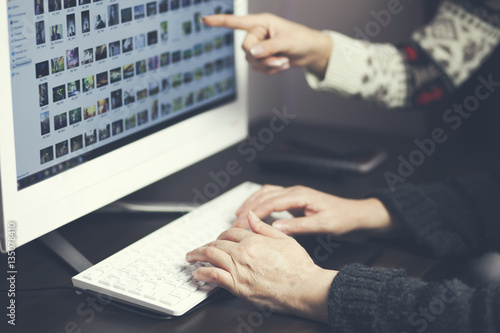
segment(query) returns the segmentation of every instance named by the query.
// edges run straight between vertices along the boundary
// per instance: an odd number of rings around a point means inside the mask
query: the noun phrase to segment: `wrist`
[[[375,198],[368,198],[370,199],[361,200],[362,205],[362,209],[359,210],[360,213],[357,217],[357,221],[358,229],[372,231],[384,232],[392,230],[394,224],[393,219],[388,211],[381,201]]]
[[[315,31],[315,35],[313,44],[311,48],[312,59],[307,67],[308,70],[316,75],[322,79],[326,76],[326,72],[328,67],[331,54],[333,46],[332,38],[328,35],[320,31]]]
[[[334,279],[338,273],[337,271],[323,269],[317,266],[317,269],[314,274],[304,285],[303,296],[300,301],[302,306],[301,312],[299,315],[318,322],[328,323],[328,300],[330,289]]]

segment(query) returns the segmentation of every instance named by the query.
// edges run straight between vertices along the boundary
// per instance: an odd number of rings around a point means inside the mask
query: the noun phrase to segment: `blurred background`
[[[432,109],[421,113],[416,110],[388,110],[376,107],[370,104],[346,98],[326,92],[317,92],[310,89],[305,80],[302,70],[294,69],[272,77],[252,71],[250,75],[250,115],[253,122],[269,116],[273,108],[281,109],[286,106],[292,113],[300,114],[297,121],[310,124],[333,125],[337,127],[352,128],[410,137],[418,137],[426,134],[432,117]],[[315,0],[249,0],[249,9],[251,13],[269,12],[319,30],[335,30],[352,37],[356,35],[355,28],[357,27],[364,31],[367,23],[375,20],[370,13],[386,9],[391,0],[349,1]],[[370,40],[376,42],[401,42],[409,39],[413,30],[425,23],[431,18],[439,1],[420,0],[422,1],[401,1],[402,13],[393,16],[389,26],[381,28],[380,34]]]

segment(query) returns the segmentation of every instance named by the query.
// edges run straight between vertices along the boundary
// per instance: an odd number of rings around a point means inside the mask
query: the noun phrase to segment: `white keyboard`
[[[185,259],[185,254],[194,249],[215,240],[222,232],[230,228],[235,219],[235,212],[250,195],[260,189],[260,185],[248,182],[240,185],[208,203],[156,231],[72,278],[73,284],[80,288],[90,290],[111,296],[118,300],[165,314],[179,316],[184,314],[208,297],[215,290],[216,286],[195,280],[192,277],[192,271],[201,265],[209,265],[199,263],[192,265],[188,264]]]

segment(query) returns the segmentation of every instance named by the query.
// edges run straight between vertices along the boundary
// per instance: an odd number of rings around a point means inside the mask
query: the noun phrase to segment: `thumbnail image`
[[[87,11],[83,11],[81,14],[82,29],[82,33],[86,33],[90,32],[90,13],[87,9]]]
[[[147,98],[148,96],[148,91],[147,89],[144,89],[137,91],[137,101],[139,101]]]
[[[108,24],[110,27],[113,26],[117,25],[120,23],[119,14],[119,5],[117,4],[113,4],[108,6]]]
[[[82,79],[82,84],[84,94],[85,93],[90,91],[94,89],[95,87],[94,77],[92,74],[92,76],[85,78]]]
[[[85,107],[83,109],[84,119],[86,120],[92,118],[96,116],[96,107],[95,105],[91,105],[93,106]]]
[[[116,42],[109,43],[109,56],[112,57],[120,55],[121,52],[120,41],[114,41]]]
[[[68,50],[67,51],[67,68],[70,69],[75,68],[79,66],[79,49],[77,46],[76,48]]]
[[[131,22],[133,18],[132,9],[133,8],[129,7],[121,10],[121,23],[126,23]]]
[[[220,36],[216,37],[215,36],[214,42],[214,46],[216,50],[221,49],[223,46],[223,38]]]
[[[212,41],[207,41],[206,43],[205,41],[204,49],[205,53],[209,53],[213,50],[214,46]]]
[[[122,90],[120,89],[117,90],[112,92],[111,93],[111,108],[114,110],[123,106]]]
[[[183,82],[184,84],[188,84],[192,82],[193,80],[193,76],[192,72],[185,72],[184,75]]]
[[[158,69],[159,65],[159,57],[157,56],[155,56],[148,59],[148,70],[151,71]]]
[[[69,8],[76,7],[77,3],[77,1],[75,0],[64,0],[64,7],[65,9]]]
[[[183,107],[183,101],[182,97],[180,97],[173,100],[173,112],[177,112],[181,110]]]
[[[170,82],[170,78],[163,78],[162,81],[161,91],[163,94],[167,94],[170,90],[171,86]]]
[[[171,3],[171,10],[178,10],[180,7],[180,0],[172,0]]]
[[[213,63],[209,62],[211,63],[206,63],[204,66],[204,76],[211,76],[213,73]]]
[[[224,42],[226,46],[232,46],[234,43],[234,34],[230,32],[231,33],[227,33],[224,37]]]
[[[190,6],[191,4],[191,0],[182,0],[182,7],[185,8]]]
[[[165,67],[169,65],[170,63],[170,52],[166,52],[166,53],[161,54],[160,59],[160,65],[161,67]]]
[[[183,35],[186,36],[191,35],[192,31],[192,22],[190,21],[186,21],[188,22],[184,22],[182,26],[183,30]]]
[[[76,124],[82,121],[82,110],[80,107],[69,111],[69,124],[72,125]]]
[[[67,35],[68,37],[72,37],[76,35],[76,21],[75,14],[69,14],[71,15],[67,15]]]
[[[68,126],[67,113],[64,113],[54,116],[54,127],[55,131],[59,130]]]
[[[75,97],[80,95],[81,91],[80,81],[78,80],[76,81],[70,82],[67,84],[68,88],[68,98],[70,98]]]
[[[197,103],[203,102],[205,99],[205,89],[203,88],[204,89],[200,89],[197,94],[196,99]]]
[[[191,59],[192,55],[192,49],[186,49],[188,50],[184,50],[183,55],[183,60],[187,60]]]
[[[147,109],[143,111],[139,112],[137,115],[138,125],[140,126],[144,124],[148,123],[149,118]]]
[[[98,61],[103,60],[107,58],[107,45],[103,45],[96,47],[95,56],[95,60]]]
[[[154,82],[149,82],[148,87],[149,85],[149,96],[153,96],[159,94],[160,87],[158,82],[156,81],[152,81]]]
[[[45,22],[43,21],[39,21],[41,22],[36,22],[36,45],[46,44],[45,26]]]
[[[168,21],[163,21],[165,22],[161,22],[161,30],[160,28],[161,34],[161,38],[162,42],[167,42],[168,40]]]
[[[195,30],[196,32],[200,32],[202,27],[202,16],[200,12],[196,12],[194,15],[194,22]]]
[[[49,61],[46,61],[38,63],[35,65],[36,69],[36,78],[41,78],[49,75]]]
[[[105,18],[99,14],[95,16],[95,19],[94,30],[98,30],[106,28],[106,25]]]
[[[82,6],[80,5],[90,4],[91,2],[91,0],[79,0],[79,5]],[[94,0],[94,2],[98,2],[95,0]]]
[[[48,0],[48,6],[49,12],[52,12],[61,10],[62,8],[61,0]]]
[[[97,106],[98,114],[100,115],[108,112],[109,110],[109,98],[104,98],[106,99],[99,100]]]
[[[51,146],[40,151],[40,161],[42,165],[47,163],[53,161],[54,157],[54,154],[53,147]]]
[[[136,20],[143,19],[145,16],[145,6],[143,5],[138,5],[134,6],[134,19]]]
[[[122,80],[122,75],[121,68],[120,67],[110,70],[110,80],[111,84],[113,84]]]
[[[206,99],[209,99],[215,96],[215,90],[213,86],[213,85],[209,86],[204,89],[206,90],[205,93]]]
[[[216,72],[219,72],[223,70],[224,68],[224,59],[217,59],[215,62],[215,68]]]
[[[128,65],[125,65],[123,68],[123,77],[124,79],[128,79],[134,76],[134,63]]]
[[[172,63],[177,63],[181,61],[181,51],[176,51],[172,53]]]
[[[65,70],[65,64],[64,66],[65,61],[64,57],[59,57],[51,60],[52,70],[52,74],[56,74]]]
[[[159,13],[164,13],[168,12],[169,8],[169,5],[168,0],[160,0],[159,3]]]
[[[203,78],[203,69],[201,67],[194,69],[194,78],[195,80],[199,80]]]
[[[162,103],[161,106],[161,116],[167,116],[171,114],[172,110],[172,105],[169,103]]]
[[[196,44],[193,49],[194,49],[194,55],[197,57],[202,55],[203,53],[203,46],[200,42],[199,44]]]
[[[150,46],[158,43],[158,32],[159,31],[155,30],[148,33],[148,46]]]
[[[135,94],[133,90],[128,90],[130,91],[124,91],[124,105],[127,105],[131,104],[135,102]]]
[[[135,48],[138,50],[144,48],[146,45],[146,38],[145,34],[140,34],[135,37]]]
[[[135,114],[130,117],[125,119],[125,129],[128,130],[136,127],[136,116]]]
[[[42,136],[47,134],[50,133],[50,116],[48,111],[46,112],[45,112],[40,115],[41,133]]]
[[[64,100],[66,97],[66,87],[63,83],[63,85],[53,88],[53,102],[55,103]]]
[[[96,143],[97,143],[97,131],[95,128],[94,130],[90,130],[90,131],[85,133],[85,146],[87,147]]]
[[[146,73],[147,71],[147,65],[146,60],[136,61],[136,75],[140,75]]]
[[[92,48],[90,49],[88,49],[84,50],[83,54],[82,65],[89,64],[93,62],[94,57],[94,53]]]
[[[44,83],[39,85],[39,102],[40,108],[49,104],[48,87],[48,83]]]
[[[111,128],[110,124],[106,124],[101,128],[99,130],[99,141],[102,141],[107,139],[110,138],[111,134]]]
[[[125,53],[133,51],[133,38],[131,37],[122,40],[122,48],[123,53]]]
[[[151,120],[153,121],[158,119],[159,115],[159,104],[158,100],[154,100],[151,107]]]
[[[63,38],[63,34],[62,30],[63,28],[62,24],[58,24],[60,25],[56,25],[52,26],[51,31],[51,42],[59,40]]]
[[[34,3],[35,15],[39,15],[44,14],[44,0],[35,0]]]
[[[79,136],[74,137],[70,140],[71,152],[74,152],[79,150],[83,148],[83,139],[82,135],[77,135]]]
[[[185,107],[189,107],[193,105],[194,103],[194,92],[193,94],[192,92],[188,94],[185,99]]]
[[[96,84],[97,88],[100,88],[108,85],[109,80],[108,79],[108,72],[106,71],[107,72],[100,73],[96,75]]]
[[[64,156],[68,154],[69,153],[69,149],[68,140],[63,141],[63,142],[56,144],[56,158],[59,158]]]
[[[181,86],[182,84],[182,74],[181,73],[174,75],[172,78],[172,86],[173,88],[177,88]]]
[[[147,3],[147,15],[148,17],[152,16],[157,15],[157,5],[156,1],[154,2]]]
[[[118,135],[122,133],[123,133],[123,120],[119,120],[112,123],[112,132],[113,136]]]

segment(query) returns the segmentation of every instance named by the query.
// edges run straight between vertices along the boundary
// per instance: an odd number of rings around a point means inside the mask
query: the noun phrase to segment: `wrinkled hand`
[[[248,34],[243,44],[243,48],[247,55],[247,59],[255,70],[272,75],[288,69],[292,66],[297,67],[306,67],[320,77],[324,77],[332,49],[332,41],[329,36],[321,32],[284,19],[274,15],[265,13],[261,14],[244,16],[224,15],[215,15],[204,17],[204,24],[211,26],[246,30]]]
[[[341,235],[357,230],[386,231],[392,228],[391,216],[381,202],[377,199],[354,200],[341,198],[314,190],[306,187],[298,186],[287,188],[277,186],[265,185],[248,199],[236,213],[238,218],[233,227],[248,228],[246,217],[251,210],[261,219],[273,212],[290,211],[298,218],[287,220],[278,220],[273,223],[274,227],[289,235],[295,234],[322,233]]]
[[[306,251],[293,239],[259,220],[255,214],[249,213],[248,222],[253,232],[242,229],[230,229],[221,234],[217,240],[193,251],[186,255],[186,260],[191,263],[199,261],[211,263],[215,267],[200,267],[192,274],[195,279],[213,283],[226,289],[237,296],[259,305],[268,307],[274,311],[301,316],[318,321],[327,322],[327,300],[330,287],[337,272],[324,270],[316,266]]]

